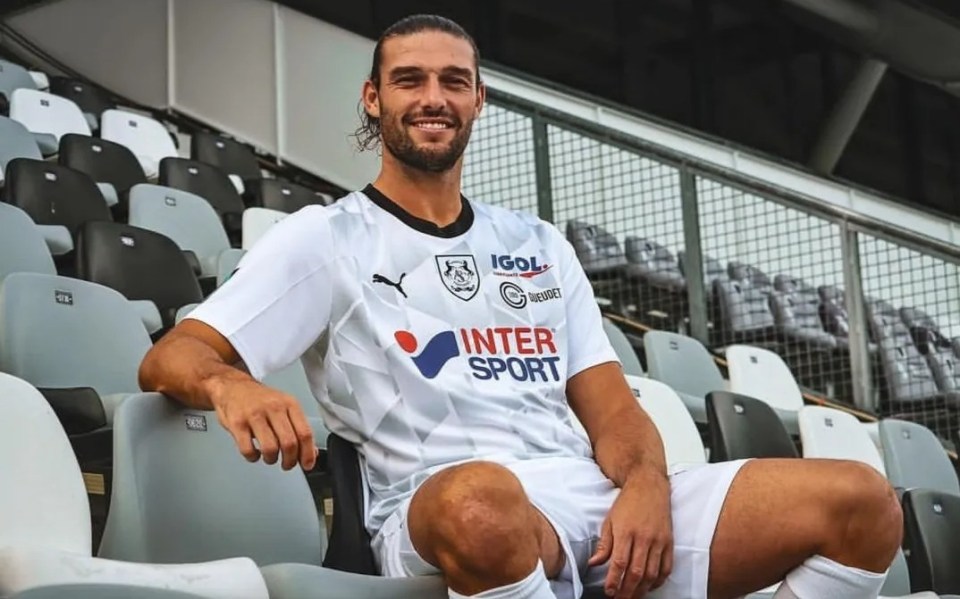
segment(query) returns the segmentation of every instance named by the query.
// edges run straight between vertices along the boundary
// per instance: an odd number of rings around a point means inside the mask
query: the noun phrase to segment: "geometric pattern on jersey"
[[[584,367],[617,360],[604,332],[591,288],[569,244],[553,226],[532,216],[472,202],[462,210],[474,219],[467,230],[446,236],[423,233],[412,218],[405,219],[375,202],[371,189],[350,194],[329,207],[307,207],[279,222],[247,254],[230,280],[191,315],[215,327],[231,341],[256,378],[301,357],[327,428],[358,446],[370,491],[367,527],[373,535],[389,514],[425,480],[439,469],[469,460],[482,459],[503,463],[549,456],[589,457],[590,447],[571,425],[565,394],[566,379]]]

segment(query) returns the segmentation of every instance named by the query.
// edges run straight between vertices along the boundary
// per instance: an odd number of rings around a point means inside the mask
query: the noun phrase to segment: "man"
[[[369,80],[363,85],[361,146],[382,145],[382,169],[373,184],[327,208],[309,207],[281,222],[243,259],[235,276],[151,350],[140,369],[143,389],[162,391],[192,407],[214,409],[246,458],[312,469],[315,459],[314,441],[297,401],[256,381],[301,357],[328,428],[359,446],[371,490],[367,523],[378,563],[385,576],[444,575],[451,596],[542,598],[579,596],[583,587],[602,585],[610,597],[734,598],[786,579],[777,598],[875,597],[901,538],[901,512],[891,487],[870,468],[849,462],[760,460],[710,465],[668,475],[658,433],[631,393],[605,335],[592,291],[570,246],[555,228],[535,218],[469,201],[460,194],[462,154],[485,99],[474,42],[458,25],[437,16],[414,16],[392,25],[377,44]],[[568,403],[588,433],[590,444],[572,431]]]

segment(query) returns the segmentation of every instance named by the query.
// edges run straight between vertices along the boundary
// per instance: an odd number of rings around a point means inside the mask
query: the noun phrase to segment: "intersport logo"
[[[542,265],[538,263],[538,258],[535,256],[525,258],[506,255],[491,254],[491,263],[495,275],[513,277],[532,278],[545,272],[551,268],[551,265],[547,264]]]
[[[521,382],[550,381],[560,381],[560,375],[558,365],[560,358],[558,354],[553,331],[544,327],[487,327],[441,331],[429,339],[418,354],[419,340],[413,333],[405,330],[396,331],[394,336],[399,346],[411,356],[412,361],[422,375],[429,380],[435,378],[449,361],[460,356],[465,357],[474,377],[479,380],[499,380],[507,378]]]

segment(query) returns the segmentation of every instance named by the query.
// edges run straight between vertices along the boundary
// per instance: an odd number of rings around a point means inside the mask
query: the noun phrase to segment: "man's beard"
[[[393,156],[408,167],[425,172],[438,173],[445,172],[453,168],[463,153],[469,140],[473,123],[472,119],[464,123],[452,115],[422,115],[417,117],[403,118],[394,117],[390,112],[384,112],[381,119],[383,143]],[[455,131],[453,139],[444,147],[428,149],[419,148],[407,131],[407,127],[412,125],[409,121],[423,116],[444,117],[449,119]]]

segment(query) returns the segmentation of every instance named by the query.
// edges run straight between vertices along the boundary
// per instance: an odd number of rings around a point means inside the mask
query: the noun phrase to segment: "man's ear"
[[[365,112],[372,118],[380,118],[379,94],[376,85],[369,79],[364,82],[362,93],[362,100]]]
[[[475,107],[475,117],[479,117],[482,111],[483,107],[485,103],[486,93],[486,86],[484,82],[480,81],[478,88],[477,101]]]

